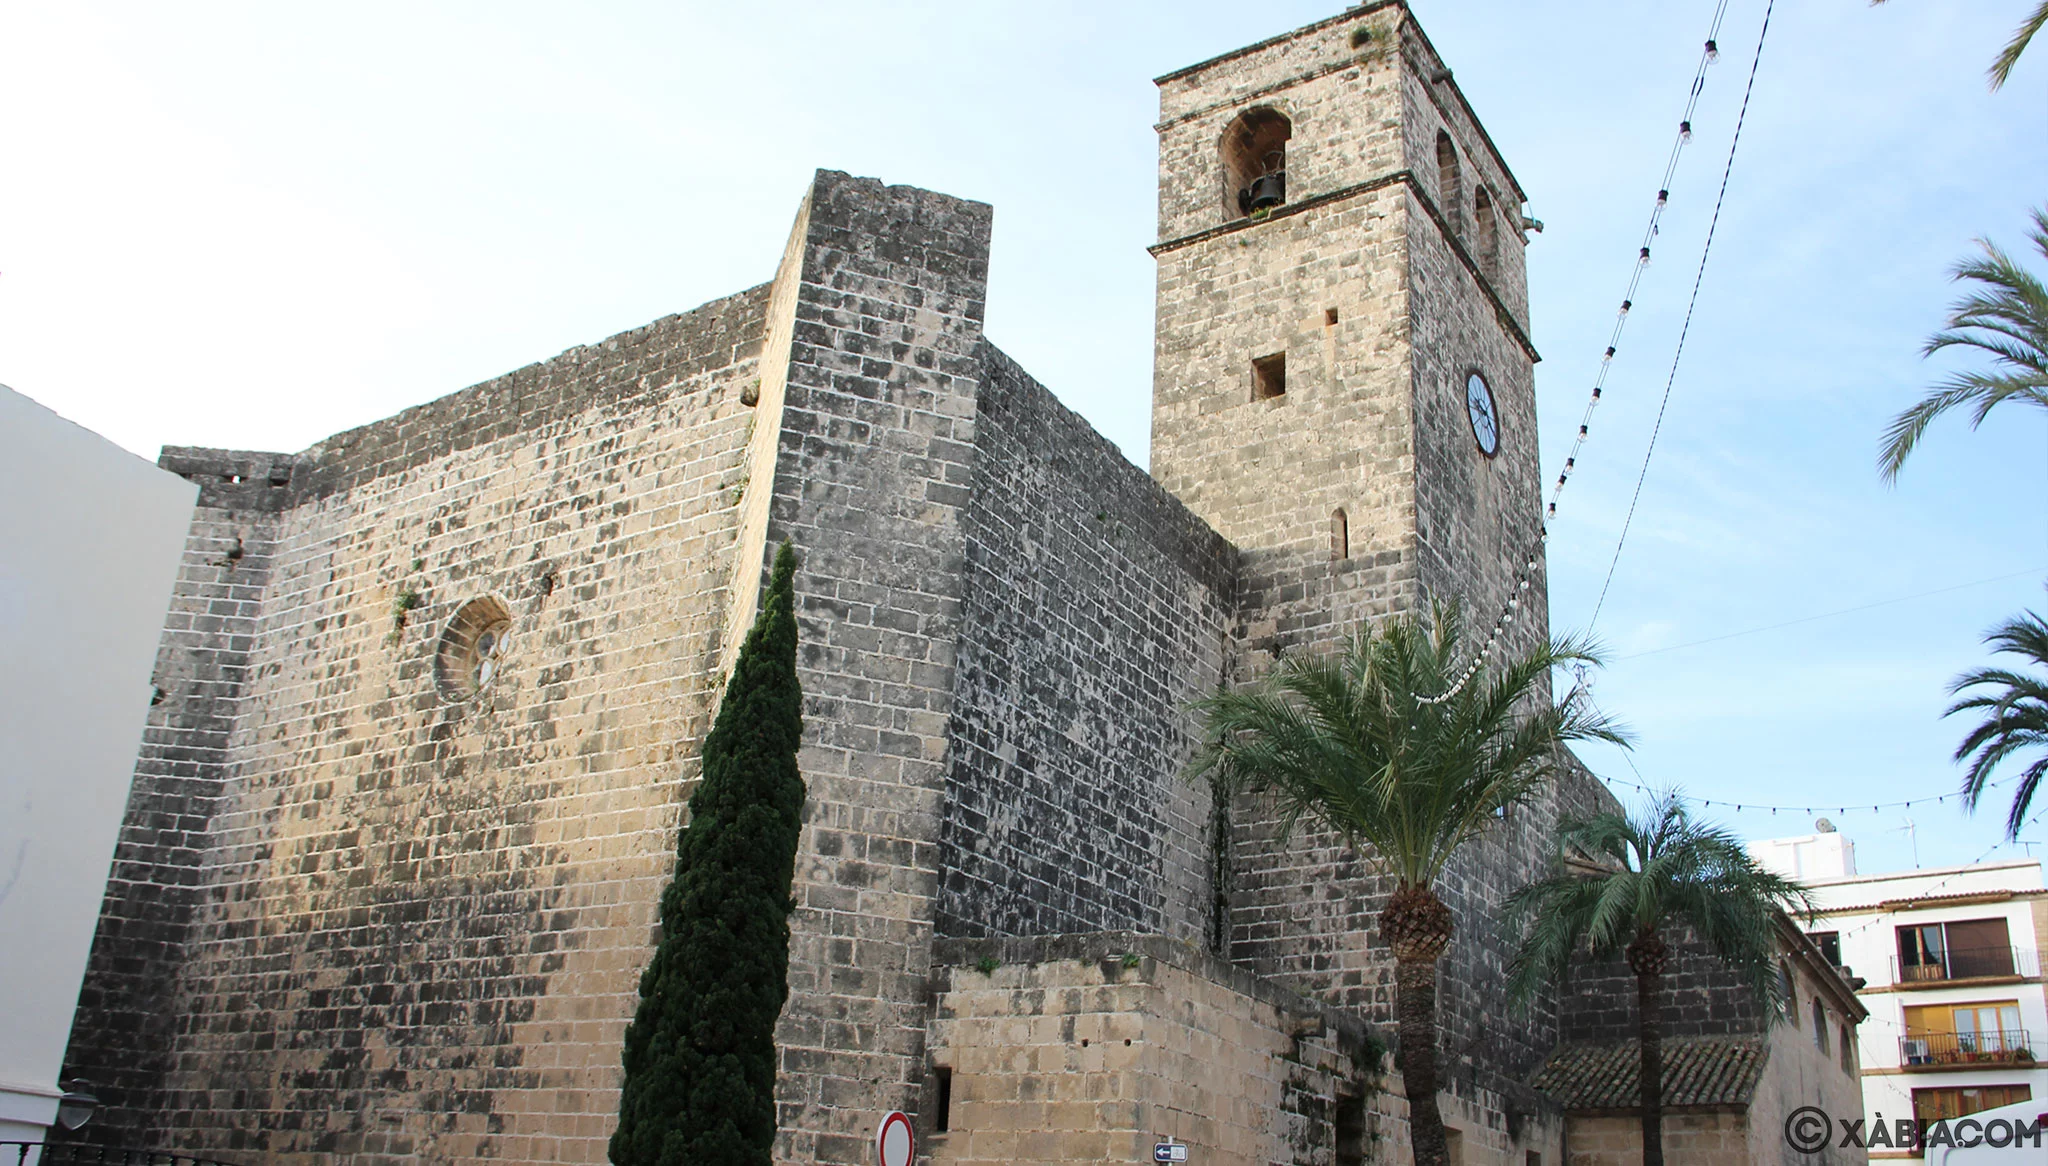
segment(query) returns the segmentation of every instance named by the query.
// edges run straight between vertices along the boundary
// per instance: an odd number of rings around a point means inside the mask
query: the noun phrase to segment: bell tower
[[[1539,484],[1524,257],[1523,193],[1403,1],[1382,0],[1160,77],[1159,215],[1152,474],[1247,555],[1246,646],[1253,655],[1338,633],[1358,619],[1414,605],[1425,592],[1464,601],[1470,622],[1491,621],[1538,531]],[[1543,611],[1540,572],[1524,607]]]

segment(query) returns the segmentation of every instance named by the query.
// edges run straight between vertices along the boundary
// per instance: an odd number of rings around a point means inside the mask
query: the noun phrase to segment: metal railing
[[[1970,1033],[1931,1033],[1900,1038],[1901,1066],[1909,1068],[1963,1067],[1986,1064],[2032,1064],[2039,1038],[2023,1030],[2002,1029]]]
[[[2029,976],[2036,974],[2034,952],[2014,946],[1954,949],[1925,956],[1913,962],[1894,956],[1891,964],[1896,983],[1906,985],[1978,978]]]
[[[18,1141],[0,1141],[0,1166],[234,1166],[219,1160],[173,1151],[103,1146],[79,1143],[53,1143]]]

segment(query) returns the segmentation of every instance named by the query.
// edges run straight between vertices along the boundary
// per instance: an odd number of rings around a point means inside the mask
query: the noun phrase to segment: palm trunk
[[[1628,961],[1637,978],[1640,1061],[1639,1069],[1642,1160],[1645,1166],[1663,1166],[1664,1160],[1661,1138],[1662,1112],[1662,1028],[1661,979],[1669,953],[1661,939],[1652,932],[1644,932],[1628,948]]]
[[[1409,1126],[1415,1166],[1448,1166],[1447,1135],[1438,1105],[1437,1023],[1436,1014],[1436,965],[1451,938],[1454,920],[1450,911],[1429,886],[1401,885],[1394,891],[1380,915],[1380,929],[1395,958],[1400,1067],[1409,1108]]]
[[[1399,1040],[1399,1062],[1408,1103],[1411,1140],[1415,1166],[1448,1166],[1447,1138],[1438,1103],[1437,1027],[1436,1022],[1436,961],[1432,959],[1399,961],[1396,965],[1397,1008]]]
[[[1663,1166],[1664,1159],[1661,1142],[1662,1074],[1660,974],[1652,973],[1637,976],[1640,1040],[1641,1118],[1644,1166]]]

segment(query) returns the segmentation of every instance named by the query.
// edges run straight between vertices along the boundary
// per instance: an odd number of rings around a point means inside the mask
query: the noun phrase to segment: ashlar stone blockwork
[[[779,1161],[866,1164],[878,1119],[901,1108],[935,1134],[943,1080],[962,1109],[935,1161],[1054,1160],[1137,1149],[1169,1110],[1210,1161],[1348,1163],[1375,1072],[1358,1041],[1391,1016],[1391,970],[1371,922],[1385,892],[1362,857],[1311,831],[1284,844],[1257,803],[1217,806],[1181,776],[1194,743],[1191,698],[1262,674],[1283,652],[1332,650],[1366,622],[1455,595],[1482,621],[1516,589],[1539,489],[1519,189],[1403,3],[1366,5],[1162,78],[1154,472],[1134,467],[983,335],[992,212],[983,204],[822,170],[810,185],[772,281],[283,456],[174,448],[163,462],[206,485],[160,657],[159,688],[69,1059],[109,1102],[87,1139],[146,1141],[276,1162],[601,1162],[616,1110],[620,1051],[708,720],[776,544],[795,543],[808,798],[796,872],[790,997],[779,1026]],[[1471,847],[1444,879],[1460,930],[1441,977],[1449,1112],[1470,1148],[1496,1157],[1554,1145],[1555,1117],[1519,1083],[1557,1039],[1552,1006],[1504,1014],[1501,898],[1542,866],[1555,816],[1612,802],[1574,768],[1553,791]],[[1287,201],[1250,217],[1234,209],[1219,143],[1240,117],[1286,118]],[[456,612],[481,601],[508,619],[491,678],[476,691],[435,684],[435,648]],[[1477,450],[1463,409],[1465,376],[1482,370],[1503,413],[1500,451]],[[1511,646],[1545,635],[1540,550]],[[1391,1149],[1405,1136],[1399,1097],[1377,1091],[1369,1111]],[[1071,1048],[1085,1029],[1146,1050]],[[1102,963],[1105,932],[1137,962]]]
[[[966,627],[959,663],[942,853],[946,873],[938,922],[945,935],[987,936],[1130,930],[1202,941],[1210,915],[1207,795],[1161,762],[1191,752],[1186,704],[1223,681],[1238,559],[1232,548],[992,346],[985,354],[973,497],[967,514]]]

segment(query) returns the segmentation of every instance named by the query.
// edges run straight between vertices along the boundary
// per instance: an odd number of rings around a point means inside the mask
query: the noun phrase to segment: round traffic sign
[[[914,1141],[910,1119],[901,1111],[893,1111],[883,1119],[878,1129],[876,1140],[879,1166],[911,1166],[914,1153]]]

